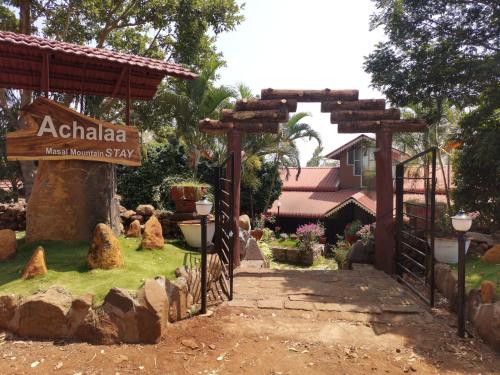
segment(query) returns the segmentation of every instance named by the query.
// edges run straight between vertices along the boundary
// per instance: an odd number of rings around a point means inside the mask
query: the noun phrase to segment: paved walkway
[[[228,305],[235,307],[283,310],[295,310],[315,312],[327,312],[341,317],[343,313],[345,318],[353,318],[352,313],[363,314],[381,315],[385,313],[396,314],[421,314],[425,313],[425,307],[415,295],[381,271],[376,270],[370,266],[357,266],[354,270],[326,271],[271,270],[267,269],[239,269],[235,276],[234,285],[234,299]]]

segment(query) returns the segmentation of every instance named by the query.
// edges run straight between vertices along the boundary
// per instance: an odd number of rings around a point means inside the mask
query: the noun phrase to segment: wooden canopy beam
[[[392,120],[370,121],[343,122],[338,124],[338,133],[375,133],[380,131],[389,132],[422,132],[426,130],[427,126],[424,120],[412,119],[410,120]]]
[[[341,100],[333,101],[326,101],[321,103],[321,112],[326,113],[334,111],[353,110],[384,110],[386,104],[384,99],[360,99],[362,100],[348,101],[339,101]]]
[[[261,98],[266,100],[279,99],[287,99],[297,100],[297,102],[314,102],[337,101],[354,101],[358,99],[359,91],[357,90],[333,90],[329,89],[319,90],[285,90],[268,88],[261,91]]]
[[[399,120],[401,115],[399,109],[393,109],[375,110],[351,110],[335,111],[331,113],[331,123],[348,122],[356,121],[383,120]]]
[[[296,112],[297,106],[297,101],[288,99],[260,100],[250,100],[245,99],[236,101],[235,107],[235,111],[241,111],[264,110],[281,110],[285,109],[289,112]]]
[[[204,119],[199,122],[199,129],[203,132],[207,134],[218,135],[224,134],[234,130],[245,133],[271,133],[276,134],[279,130],[279,123],[275,122],[271,123],[253,123],[231,122],[225,122],[220,120]]]
[[[253,122],[284,122],[288,121],[288,111],[286,110],[275,109],[255,111],[235,111],[228,109],[223,109],[221,113],[221,120],[227,122],[246,122],[244,123]]]

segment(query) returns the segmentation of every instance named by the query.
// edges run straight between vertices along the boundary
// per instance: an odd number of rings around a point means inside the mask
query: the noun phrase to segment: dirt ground
[[[456,332],[456,317],[443,307],[431,309],[387,275],[370,268],[361,268],[353,271],[325,271],[241,270],[236,274],[234,300],[213,308],[210,316],[200,316],[170,325],[165,337],[158,345],[132,345],[100,346],[62,341],[56,342],[24,341],[6,334],[0,335],[0,374],[66,374],[70,375],[99,374],[387,374],[456,374],[500,374],[500,355],[496,354],[476,338],[458,339]]]
[[[411,320],[410,316],[392,324],[364,322],[361,315],[357,322],[335,319],[330,316],[311,316],[311,312],[260,310],[224,306],[216,309],[211,317],[198,317],[171,325],[166,338],[157,345],[96,346],[83,343],[22,341],[5,334],[0,344],[0,374],[226,374],[391,374],[410,373],[433,374],[442,373],[487,374],[500,373],[500,358],[476,339],[458,340],[447,313],[435,309],[436,322],[425,328]]]

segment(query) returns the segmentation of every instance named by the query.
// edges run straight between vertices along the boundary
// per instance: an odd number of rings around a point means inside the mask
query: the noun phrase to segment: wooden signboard
[[[7,156],[8,160],[65,160],[72,159],[96,161],[135,166],[141,165],[138,130],[130,126],[119,126],[83,115],[59,103],[40,97],[31,104],[24,107],[21,114],[28,128],[12,132],[7,134],[6,142]]]

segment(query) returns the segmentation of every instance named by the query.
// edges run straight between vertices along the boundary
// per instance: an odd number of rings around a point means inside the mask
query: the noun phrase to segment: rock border
[[[93,295],[87,294],[76,298],[64,289],[56,286],[26,297],[10,294],[0,296],[0,329],[7,330],[23,338],[54,339],[72,339],[97,344],[146,343],[158,343],[166,333],[168,325],[193,316],[199,309],[200,302],[201,278],[198,268],[187,268],[183,267],[176,270],[177,279],[173,280],[166,279],[162,276],[146,280],[140,288],[133,293],[122,288],[112,288],[105,297],[104,302],[97,306],[93,306]],[[211,303],[221,302],[219,288],[221,273],[220,258],[215,254],[208,254],[208,289]]]
[[[500,353],[500,301],[495,301],[489,297],[487,303],[483,303],[484,297],[479,289],[472,289],[466,292],[466,317],[471,322],[479,336],[496,351]],[[448,300],[450,309],[456,313],[458,304],[458,277],[456,272],[452,270],[448,264],[436,263],[434,267],[435,283],[436,289]]]

